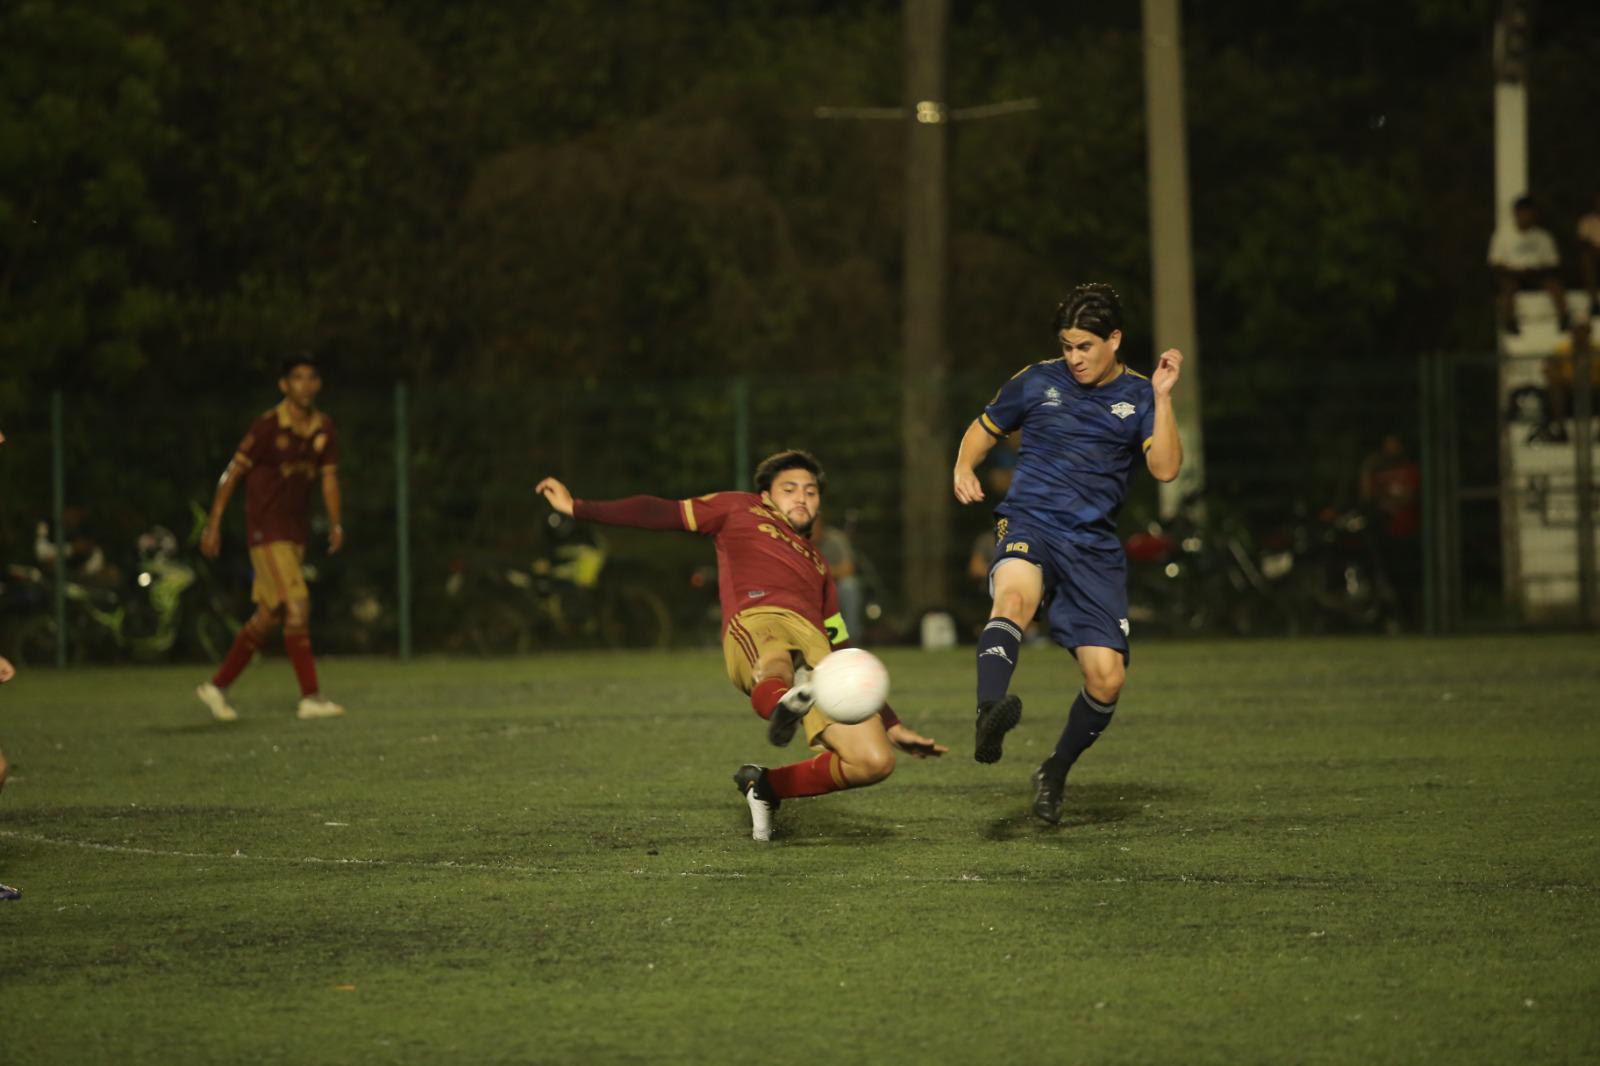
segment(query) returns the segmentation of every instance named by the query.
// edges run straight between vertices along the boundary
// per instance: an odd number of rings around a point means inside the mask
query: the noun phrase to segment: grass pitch
[[[1077,682],[1068,656],[1052,648],[1025,648],[1016,684],[1026,710],[999,766],[971,762],[971,653],[887,652],[901,715],[955,749],[940,763],[905,760],[889,782],[868,790],[785,804],[773,844],[754,844],[730,775],[741,761],[779,761],[714,654],[561,656],[513,662],[333,660],[322,665],[327,689],[352,709],[342,721],[296,722],[291,673],[280,658],[257,664],[234,689],[242,722],[216,726],[190,694],[201,669],[30,671],[0,692],[0,737],[15,769],[0,802],[0,878],[26,894],[0,906],[0,1039],[6,1064],[112,1062],[1094,1062],[1098,1063],[1575,1062],[1600,1059],[1600,648],[1593,637],[1141,644],[1115,723],[1069,780],[1067,824],[1053,830],[1028,817],[1028,773],[1054,740]]]

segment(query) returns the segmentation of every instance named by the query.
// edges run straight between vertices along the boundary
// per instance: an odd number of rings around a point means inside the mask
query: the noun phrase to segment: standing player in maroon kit
[[[873,785],[893,773],[896,747],[918,758],[943,755],[948,749],[906,727],[886,704],[876,717],[851,725],[834,722],[812,706],[808,674],[832,649],[847,645],[849,635],[840,616],[835,585],[826,563],[807,536],[820,508],[823,473],[817,461],[806,452],[791,449],[765,459],[755,473],[757,493],[721,492],[682,501],[641,495],[613,501],[576,500],[560,481],[547,477],[535,487],[557,512],[583,520],[655,530],[688,531],[715,539],[722,607],[724,658],[730,680],[749,696],[754,710],[768,722],[768,738],[776,746],[786,746],[802,722],[808,742],[822,752],[812,759],[772,769],[746,763],[733,777],[751,807],[753,839],[769,840],[771,816],[783,800]]]
[[[317,367],[308,355],[284,359],[279,384],[285,400],[255,419],[221,478],[201,540],[201,552],[216,559],[221,547],[220,522],[240,478],[245,481],[247,546],[255,575],[251,598],[257,606],[213,678],[195,691],[218,721],[234,721],[238,716],[226,700],[226,690],[280,624],[284,627],[284,647],[293,665],[302,695],[296,713],[301,720],[343,715],[343,708],[320,695],[309,633],[309,594],[302,571],[310,490],[314,481],[319,482],[330,525],[328,551],[335,554],[342,547],[341,504],[337,470],[337,438],[333,421],[315,407],[322,383]]]

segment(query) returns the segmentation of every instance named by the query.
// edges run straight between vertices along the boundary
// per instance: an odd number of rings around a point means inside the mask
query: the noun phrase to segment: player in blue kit
[[[1004,385],[962,438],[954,470],[955,497],[965,505],[985,498],[975,469],[997,441],[1020,429],[1021,443],[1010,489],[996,511],[997,552],[990,574],[992,615],[978,642],[975,760],[987,764],[1000,760],[1004,735],[1021,720],[1021,700],[1007,691],[1018,657],[1023,630],[1041,609],[1052,639],[1075,655],[1084,679],[1055,750],[1033,774],[1035,815],[1052,824],[1059,823],[1066,772],[1109,724],[1126,676],[1128,637],[1125,557],[1115,529],[1133,462],[1141,456],[1153,476],[1167,482],[1177,477],[1183,456],[1170,397],[1184,357],[1174,348],[1162,353],[1150,378],[1129,369],[1117,357],[1123,334],[1120,301],[1110,285],[1080,285],[1056,311],[1055,326],[1063,355],[1026,367]]]

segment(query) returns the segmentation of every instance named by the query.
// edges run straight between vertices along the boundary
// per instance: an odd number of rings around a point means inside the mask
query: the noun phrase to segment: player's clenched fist
[[[1158,396],[1168,396],[1179,378],[1183,355],[1178,349],[1173,348],[1165,351],[1161,354],[1151,378],[1151,385]]]
[[[547,477],[540,481],[536,487],[536,492],[543,496],[554,510],[563,515],[571,517],[573,513],[573,497],[564,484],[555,478]]]

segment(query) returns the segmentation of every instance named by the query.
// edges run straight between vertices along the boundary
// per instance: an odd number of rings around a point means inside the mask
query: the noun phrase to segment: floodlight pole
[[[1158,351],[1174,346],[1184,353],[1182,372],[1173,394],[1176,421],[1183,446],[1184,460],[1177,479],[1159,486],[1159,511],[1164,519],[1177,514],[1184,498],[1205,488],[1205,465],[1201,414],[1200,367],[1195,309],[1183,86],[1181,20],[1178,0],[1143,0],[1143,27],[1154,340]]]
[[[907,125],[901,385],[902,513],[904,524],[903,597],[912,614],[949,604],[950,486],[949,471],[955,436],[947,423],[945,407],[950,360],[946,343],[948,259],[948,126],[951,122],[994,117],[1037,108],[1038,100],[1026,99],[950,110],[945,100],[949,0],[904,0],[905,107],[818,107],[813,114],[822,119],[894,120]]]
[[[906,605],[914,614],[949,602],[947,558],[950,540],[949,439],[944,414],[949,365],[946,335],[948,248],[947,117],[945,113],[948,0],[906,0],[904,22],[908,142],[906,160],[906,221],[904,243],[903,345],[901,438],[904,536],[903,593]]]

